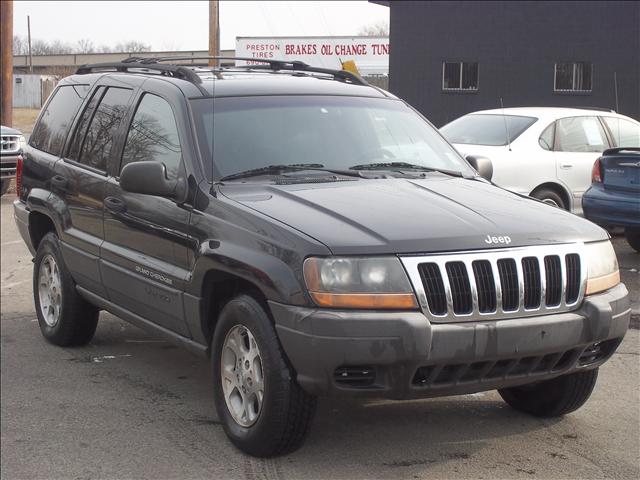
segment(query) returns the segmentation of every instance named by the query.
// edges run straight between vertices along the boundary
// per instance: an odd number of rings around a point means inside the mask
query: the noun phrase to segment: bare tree
[[[88,53],[92,53],[96,51],[93,42],[89,39],[84,38],[77,41],[76,53],[82,53],[80,54]]]
[[[368,25],[361,27],[358,33],[359,35],[370,36],[389,36],[389,22],[384,20],[373,24]]]
[[[13,55],[28,55],[28,44],[25,38],[21,37],[17,35],[13,35]]]
[[[118,43],[115,47],[115,51],[120,52],[137,53],[150,51],[151,49],[150,45],[139,42],[134,40],[130,40],[130,41]]]
[[[96,53],[110,53],[114,51],[115,50],[111,47],[107,45],[102,45],[98,47],[95,50]]]

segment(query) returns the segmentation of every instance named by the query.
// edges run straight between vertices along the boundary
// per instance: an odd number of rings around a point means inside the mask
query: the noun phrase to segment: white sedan
[[[461,117],[441,128],[442,133],[464,156],[473,155],[490,158],[493,166],[492,182],[509,190],[534,197],[548,203],[578,214],[582,213],[581,198],[591,184],[591,173],[595,161],[605,149],[616,147],[640,147],[640,123],[630,118],[611,111],[569,108],[540,107],[536,108],[517,107],[474,112]]]

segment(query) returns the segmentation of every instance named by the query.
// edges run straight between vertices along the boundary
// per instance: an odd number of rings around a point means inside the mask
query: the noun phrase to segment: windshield
[[[508,141],[512,142],[524,132],[528,128],[537,121],[537,118],[523,116],[488,114],[470,114],[459,118],[444,126],[440,129],[441,133],[452,143],[494,146],[502,146],[507,145]],[[509,138],[507,140],[507,130],[509,134]]]
[[[372,163],[388,164],[401,162],[428,168],[460,172],[472,176],[473,171],[435,129],[401,101],[360,97],[314,96],[256,96],[240,97],[193,99],[192,104],[203,159],[210,162],[214,158],[213,175],[217,179],[249,170],[273,165],[316,164],[329,169],[343,170]],[[397,167],[380,165],[380,169],[402,169]]]

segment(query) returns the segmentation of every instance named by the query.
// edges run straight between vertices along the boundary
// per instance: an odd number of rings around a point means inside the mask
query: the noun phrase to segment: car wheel
[[[598,372],[598,368],[586,371],[577,372],[534,384],[497,390],[505,402],[515,409],[539,417],[557,417],[573,412],[582,406],[589,398],[596,383]]]
[[[11,183],[11,179],[4,179],[0,181],[0,196],[4,195],[9,190]]]
[[[255,299],[247,295],[241,295],[228,302],[220,314],[213,337],[211,351],[215,405],[226,434],[239,449],[251,455],[262,457],[269,457],[294,451],[302,445],[309,429],[315,412],[316,398],[302,391],[280,345],[272,322],[265,310]]]
[[[631,228],[627,227],[629,228],[625,228],[625,236],[627,241],[632,248],[638,252],[640,252],[640,228]]]
[[[78,346],[86,344],[91,341],[95,332],[99,315],[99,309],[89,303],[80,296],[76,290],[76,285],[64,263],[61,253],[58,237],[53,233],[48,233],[40,242],[34,262],[33,287],[34,298],[38,322],[43,336],[50,342],[59,346]]]
[[[549,189],[543,188],[532,193],[531,196],[547,204],[560,208],[564,210],[568,210],[568,206],[567,206],[565,201],[559,194],[554,191]]]

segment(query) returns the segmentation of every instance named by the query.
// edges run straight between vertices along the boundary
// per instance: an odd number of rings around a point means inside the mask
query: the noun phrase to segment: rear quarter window
[[[89,90],[89,85],[66,85],[58,88],[55,92],[42,113],[40,118],[34,129],[29,142],[31,146],[39,150],[58,156],[60,155],[67,135],[75,117]]]

